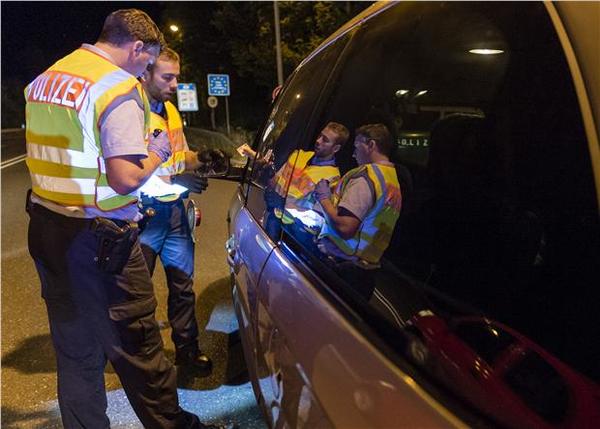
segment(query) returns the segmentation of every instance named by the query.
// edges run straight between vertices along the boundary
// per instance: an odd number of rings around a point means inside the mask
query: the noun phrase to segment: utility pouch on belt
[[[191,238],[193,243],[196,243],[196,238],[195,240],[194,232],[196,225],[196,207],[194,202],[191,198],[187,203],[186,210],[186,218],[189,226],[189,230]]]
[[[128,224],[120,227],[108,218],[97,217],[92,221],[91,228],[96,234],[98,241],[98,247],[96,259],[99,269],[105,272],[113,274],[121,273],[129,258],[133,247],[138,237],[138,227]]]
[[[32,189],[28,189],[27,193],[26,194],[25,211],[29,214],[31,213],[32,205],[33,204],[31,200]]]

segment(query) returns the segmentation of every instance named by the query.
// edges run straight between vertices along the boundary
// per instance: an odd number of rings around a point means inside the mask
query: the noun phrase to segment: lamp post
[[[272,3],[274,3],[274,22],[276,45],[276,53],[277,71],[278,85],[283,85],[282,55],[281,50],[280,22],[278,4],[276,0]]]
[[[168,42],[177,52],[182,44],[182,40],[183,36],[178,25],[173,23],[168,26],[168,28],[172,35],[167,38],[172,40]],[[190,126],[192,116],[191,112],[180,112],[183,120],[184,126]]]

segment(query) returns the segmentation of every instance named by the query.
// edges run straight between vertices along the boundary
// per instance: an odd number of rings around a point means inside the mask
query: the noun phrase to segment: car
[[[252,145],[253,156],[244,168],[228,212],[227,258],[231,273],[232,295],[248,372],[258,402],[270,427],[325,428],[536,427],[541,420],[551,427],[594,427],[595,422],[567,411],[565,419],[543,416],[536,421],[526,409],[515,412],[516,405],[497,407],[503,400],[440,365],[431,364],[432,353],[413,347],[419,313],[431,311],[442,328],[457,320],[492,320],[525,353],[534,352],[557,373],[569,390],[577,380],[590,380],[586,395],[573,388],[568,395],[569,409],[582,409],[587,416],[598,416],[599,348],[600,185],[599,2],[382,2],[372,5],[334,33],[299,65],[276,95],[270,110]],[[385,252],[367,278],[375,284],[372,296],[355,293],[366,276],[349,276],[335,258],[323,258],[295,222],[270,225],[269,194],[273,176],[297,150],[310,151],[322,128],[334,120],[352,131],[365,124],[384,123],[394,139],[393,157],[403,198],[400,213]],[[431,334],[424,343],[440,357],[450,340],[458,356],[470,350],[456,336]],[[351,141],[336,153],[336,162],[342,174],[355,167]],[[546,409],[552,405],[552,395],[543,396],[544,382],[523,386]],[[414,357],[430,358],[425,365]]]
[[[409,342],[407,352],[418,365],[425,366],[445,382],[447,386],[463,396],[471,403],[495,417],[500,422],[509,427],[529,427],[542,428],[565,427],[571,428],[592,427],[600,420],[600,409],[597,404],[600,393],[599,386],[570,368],[547,351],[510,327],[489,319],[476,317],[460,317],[447,322],[430,311],[422,310],[407,322],[414,329],[415,337]]]

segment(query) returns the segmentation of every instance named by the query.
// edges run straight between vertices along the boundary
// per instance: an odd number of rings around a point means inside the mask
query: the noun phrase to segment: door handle
[[[228,264],[233,270],[236,275],[239,271],[239,263],[236,258],[237,252],[237,247],[236,245],[235,236],[232,234],[225,244],[225,248],[227,253],[227,260]]]
[[[236,252],[235,240],[235,236],[232,234],[227,241],[226,240],[225,246],[228,256],[233,258],[235,256]]]

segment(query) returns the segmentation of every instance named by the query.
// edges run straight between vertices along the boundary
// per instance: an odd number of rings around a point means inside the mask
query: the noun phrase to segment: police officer
[[[155,215],[148,219],[141,234],[142,249],[151,274],[154,270],[158,255],[166,272],[168,291],[168,316],[172,331],[171,337],[177,350],[175,364],[195,369],[199,375],[209,375],[212,365],[211,361],[200,349],[198,343],[198,328],[195,313],[195,295],[193,289],[194,265],[194,243],[183,199],[179,194],[152,198],[142,198],[144,212],[152,208]],[[142,79],[143,86],[150,99],[151,112],[151,129],[164,129],[171,143],[172,156],[153,173],[167,182],[183,185],[191,192],[200,193],[207,187],[207,179],[193,171],[201,166],[197,153],[189,150],[183,131],[182,121],[179,112],[169,100],[176,94],[178,80],[180,73],[180,58],[176,52],[167,47],[160,54],[155,63],[149,66]]]
[[[107,17],[98,40],[94,45],[85,44],[53,65],[28,85],[25,92],[27,118],[26,139],[32,190],[26,204],[30,215],[29,250],[37,268],[48,313],[51,335],[57,359],[58,399],[64,428],[106,428],[111,425],[106,414],[107,403],[103,373],[108,358],[117,373],[133,409],[145,428],[204,428],[196,416],[179,408],[176,386],[176,372],[164,355],[160,334],[154,315],[156,304],[151,280],[137,237],[136,221],[140,219],[135,192],[172,152],[165,132],[149,138],[149,104],[137,78],[157,57],[164,42],[163,36],[151,18],[139,9],[115,11]]]
[[[312,193],[317,183],[323,179],[333,182],[340,178],[340,172],[336,164],[335,155],[344,145],[348,139],[350,133],[344,125],[334,122],[329,122],[318,135],[315,142],[313,151],[295,150],[288,158],[287,163],[275,174],[275,190],[282,198],[286,198],[285,206],[299,210],[313,209],[314,201]]]
[[[295,220],[284,209],[292,209],[302,212],[315,209],[313,191],[317,183],[323,179],[332,182],[339,180],[340,172],[336,164],[335,155],[344,145],[348,141],[349,131],[344,125],[334,122],[329,122],[318,135],[312,151],[297,150],[293,151],[286,162],[272,178],[265,194],[267,209],[265,227],[268,233],[275,240],[279,234],[279,218],[287,225],[293,224]]]
[[[374,286],[371,270],[378,269],[381,258],[390,241],[395,225],[400,213],[402,197],[396,170],[389,157],[393,148],[393,141],[387,127],[382,124],[368,124],[355,130],[354,157],[360,166],[345,173],[331,194],[329,183],[322,179],[317,185],[314,192],[325,213],[326,221],[319,235],[318,249],[335,261],[338,272],[352,284],[362,296],[367,299],[371,296]]]

